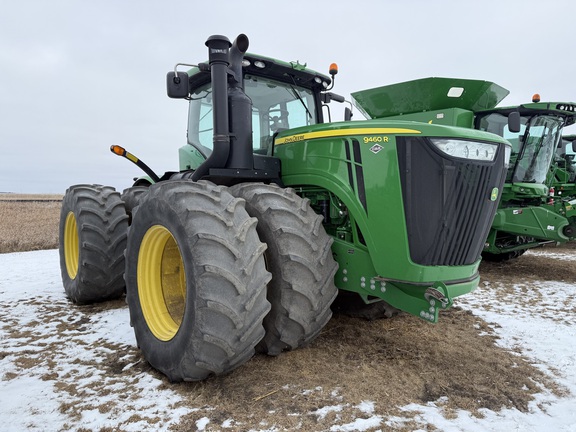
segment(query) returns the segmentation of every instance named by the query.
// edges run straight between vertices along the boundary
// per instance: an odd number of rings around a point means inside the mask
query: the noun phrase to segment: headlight
[[[486,161],[493,161],[495,157],[498,145],[494,144],[445,138],[430,138],[431,142],[441,151],[444,153],[454,157],[468,159]]]
[[[505,167],[508,168],[509,166],[510,159],[512,150],[512,148],[510,145],[506,145],[505,148]]]

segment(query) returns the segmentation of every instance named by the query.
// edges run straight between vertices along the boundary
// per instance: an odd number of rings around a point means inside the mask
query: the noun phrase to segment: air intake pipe
[[[208,174],[211,168],[253,169],[252,140],[252,103],[243,90],[242,60],[249,44],[247,36],[241,33],[236,39],[232,45],[227,37],[219,35],[210,36],[206,42],[209,52],[209,64],[211,72],[213,115],[213,152],[198,168],[191,178],[196,181]]]

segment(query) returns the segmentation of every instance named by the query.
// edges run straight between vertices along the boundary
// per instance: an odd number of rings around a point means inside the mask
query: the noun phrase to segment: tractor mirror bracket
[[[510,132],[515,133],[519,133],[521,129],[520,114],[519,112],[515,111],[511,112],[508,116],[508,128]]]
[[[330,92],[326,92],[321,94],[322,102],[325,103],[329,103],[333,101],[341,103],[345,102],[345,98],[343,96]]]

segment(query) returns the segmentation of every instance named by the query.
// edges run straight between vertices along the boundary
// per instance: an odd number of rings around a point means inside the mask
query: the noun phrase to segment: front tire
[[[96,185],[75,185],[68,189],[63,199],[59,227],[59,244],[60,264],[63,283],[66,294],[74,303],[83,304],[103,301],[120,297],[124,292],[125,286],[123,277],[125,265],[124,254],[128,225],[128,220],[120,194],[111,187]]]
[[[270,307],[266,299],[266,285],[271,277],[265,267],[263,254],[266,247],[260,240],[256,232],[256,219],[249,217],[244,208],[244,201],[230,195],[225,187],[202,181],[174,180],[152,185],[134,210],[126,252],[127,299],[137,342],[148,362],[172,381],[195,381],[204,379],[213,374],[221,374],[231,371],[252,357],[256,346],[265,334],[262,322]]]
[[[267,243],[268,247],[265,253],[267,269],[272,272],[272,280],[268,285],[268,299],[273,307],[264,320],[266,335],[257,348],[270,355],[279,355],[282,351],[289,350],[304,346],[314,340],[332,316],[331,305],[338,292],[333,280],[338,267],[331,253],[332,238],[327,235],[322,224],[323,218],[315,213],[310,206],[309,201],[298,196],[293,189],[261,184],[245,183],[230,187],[231,194],[246,199],[246,209],[250,215],[258,218],[257,230],[261,240]]]

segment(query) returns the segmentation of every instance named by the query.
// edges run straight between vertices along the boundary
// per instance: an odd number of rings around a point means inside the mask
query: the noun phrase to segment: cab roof
[[[306,67],[298,62],[287,62],[255,54],[247,53],[244,56],[244,63],[243,67],[244,73],[256,76],[265,77],[310,89],[320,91],[329,86],[331,82],[331,78]],[[210,70],[207,63],[203,63],[197,68],[192,68],[188,72],[191,87],[195,88],[210,81]]]

